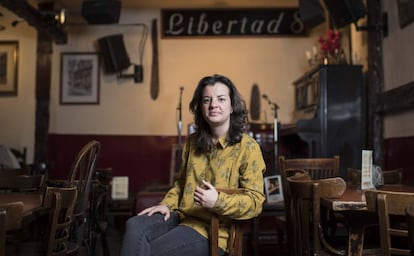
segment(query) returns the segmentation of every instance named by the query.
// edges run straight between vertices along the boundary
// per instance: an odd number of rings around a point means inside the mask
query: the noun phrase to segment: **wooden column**
[[[378,30],[371,30],[369,31],[359,33],[368,33],[368,63],[367,86],[367,100],[368,104],[367,109],[367,147],[373,150],[373,163],[383,167],[384,142],[383,135],[384,129],[383,116],[376,111],[378,104],[379,95],[382,93],[384,86],[383,55],[383,33]],[[382,18],[383,10],[381,0],[367,0],[367,10],[368,24],[382,24]]]
[[[41,162],[47,162],[49,122],[49,114],[51,79],[51,58],[53,51],[53,41],[46,31],[38,31],[37,50],[35,90],[36,103],[35,116],[35,143],[34,162],[38,163]],[[39,10],[53,10],[53,4],[39,4]]]

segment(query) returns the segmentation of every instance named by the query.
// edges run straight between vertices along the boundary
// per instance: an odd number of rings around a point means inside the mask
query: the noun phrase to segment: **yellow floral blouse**
[[[222,216],[228,216],[232,218],[241,220],[253,218],[261,213],[262,209],[262,205],[265,199],[264,193],[263,176],[265,169],[265,164],[260,147],[255,140],[246,134],[244,134],[240,143],[233,145],[227,145],[225,137],[220,138],[216,146],[210,153],[198,155],[194,153],[191,137],[187,140],[184,146],[182,154],[182,159],[178,177],[173,186],[167,193],[161,203],[168,206],[171,211],[177,211],[180,216],[180,225],[185,225],[193,228],[208,239],[208,232],[210,216],[213,212]],[[216,188],[244,188],[245,192],[241,194],[236,194],[230,195],[220,192],[214,207],[208,210],[194,203],[194,192],[197,184],[201,184],[203,179],[211,183]],[[220,226],[219,235],[219,246],[223,249],[227,251],[227,247],[228,229]]]

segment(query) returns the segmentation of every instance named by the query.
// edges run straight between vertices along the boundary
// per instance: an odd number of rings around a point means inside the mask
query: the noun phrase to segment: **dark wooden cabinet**
[[[335,155],[340,155],[340,172],[341,176],[345,177],[347,167],[357,168],[361,168],[361,152],[365,145],[365,109],[364,104],[365,100],[364,85],[362,66],[356,65],[326,65],[320,66],[305,74],[294,82],[296,102],[295,109],[295,117],[298,136],[308,144],[308,157],[331,157]]]

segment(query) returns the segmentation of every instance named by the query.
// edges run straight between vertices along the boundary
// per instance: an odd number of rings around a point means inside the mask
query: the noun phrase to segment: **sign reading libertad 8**
[[[162,37],[197,37],[240,36],[300,36],[306,34],[305,26],[299,16],[299,10],[296,8],[283,8],[271,9],[268,8],[264,9],[184,9],[180,10],[174,9],[161,9],[162,27]]]

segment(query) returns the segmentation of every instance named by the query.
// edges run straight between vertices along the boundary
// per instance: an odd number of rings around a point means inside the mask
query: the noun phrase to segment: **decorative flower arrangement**
[[[310,65],[311,66],[323,64],[323,65],[334,64],[347,64],[347,63],[343,49],[341,47],[341,36],[339,31],[330,29],[327,33],[326,37],[322,36],[317,40],[320,45],[319,54],[316,46],[313,47],[313,57],[311,54],[308,50],[306,53],[307,58]]]
[[[318,41],[320,44],[320,50],[323,56],[325,56],[328,54],[338,54],[341,48],[340,37],[340,32],[329,29],[327,33],[327,37],[325,38],[321,35]]]

